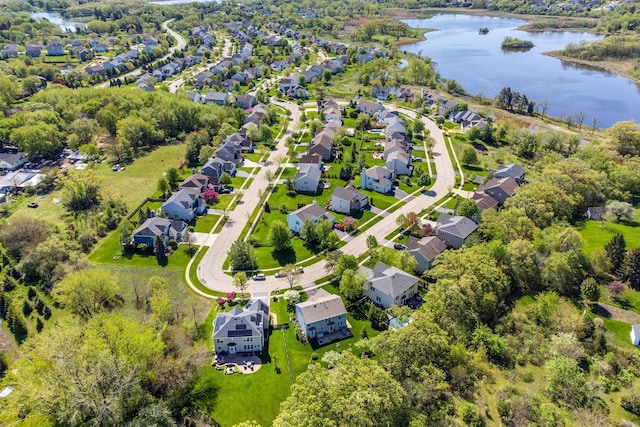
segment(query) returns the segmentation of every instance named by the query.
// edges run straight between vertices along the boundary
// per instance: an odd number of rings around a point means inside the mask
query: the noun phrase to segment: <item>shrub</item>
[[[357,111],[353,110],[349,112],[349,116],[351,119],[355,119],[359,116],[358,115]]]
[[[632,389],[623,395],[621,399],[621,406],[627,411],[632,413],[636,415],[640,415],[640,397],[638,394],[638,390]]]

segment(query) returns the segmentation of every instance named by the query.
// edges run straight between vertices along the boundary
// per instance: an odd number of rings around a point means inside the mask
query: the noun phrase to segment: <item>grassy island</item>
[[[523,40],[511,37],[505,37],[500,47],[504,50],[526,49],[530,49],[534,47],[533,41],[527,40]]]

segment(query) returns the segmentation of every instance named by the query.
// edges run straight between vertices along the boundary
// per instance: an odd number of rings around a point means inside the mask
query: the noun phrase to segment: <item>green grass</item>
[[[153,267],[159,267],[157,259],[152,253],[148,255],[134,254],[130,256],[124,256],[122,253],[122,248],[119,241],[120,236],[118,231],[114,231],[109,235],[98,245],[94,249],[88,259],[94,263],[119,265],[120,266]],[[169,256],[167,265],[160,268],[167,269],[179,269],[184,270],[190,259],[189,255],[187,254],[185,245],[179,245],[177,250]]]
[[[261,270],[262,269],[278,268],[290,263],[293,264],[312,258],[314,264],[317,260],[314,256],[320,252],[320,248],[310,248],[306,246],[304,241],[299,238],[291,238],[292,249],[287,251],[279,252],[274,251],[272,246],[255,247],[255,252],[258,264]]]
[[[629,224],[624,224],[605,221],[603,229],[601,221],[595,221],[587,220],[580,222],[576,225],[583,239],[583,250],[585,254],[590,255],[595,249],[602,248],[614,235],[618,233],[622,234],[625,238],[627,249],[631,249],[640,246],[640,209],[634,210],[633,223]]]
[[[204,247],[196,256],[194,260],[191,268],[189,271],[189,278],[194,287],[201,291],[214,297],[224,297],[226,293],[211,290],[202,284],[197,275],[197,270],[198,266],[207,252],[208,248]]]
[[[618,346],[632,346],[630,338],[631,325],[620,321],[612,320],[614,319],[603,318],[604,324],[605,329],[610,333],[608,338],[613,340]]]
[[[221,217],[218,215],[206,215],[197,218],[194,229],[195,232],[202,232],[206,233],[210,232],[213,227],[219,219]]]
[[[294,314],[287,311],[285,302],[281,299],[277,302],[270,301],[270,310],[276,314],[279,323],[289,322],[292,326],[288,329],[272,331],[269,339],[268,356],[263,356],[263,366],[251,375],[224,375],[222,371],[216,371],[212,368],[206,368],[205,378],[219,386],[216,406],[212,414],[213,418],[223,426],[230,426],[246,420],[254,420],[264,426],[271,425],[279,411],[280,404],[290,393],[290,372],[294,379],[306,370],[311,360],[311,354],[315,352],[321,360],[324,353],[330,350],[348,351],[359,339],[361,329],[367,326],[370,338],[376,334],[368,325],[367,321],[356,320],[351,315],[347,315],[354,337],[313,350],[309,344],[303,344],[296,340],[293,326],[288,319]],[[275,372],[274,359],[281,370],[280,375]],[[291,365],[291,373],[289,370],[287,362],[287,352]]]

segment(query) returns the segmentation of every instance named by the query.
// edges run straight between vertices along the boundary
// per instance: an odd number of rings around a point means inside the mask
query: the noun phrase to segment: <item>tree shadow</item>
[[[487,147],[483,144],[478,142],[472,142],[473,147],[477,150],[480,151],[484,152],[488,151]]]
[[[295,251],[291,248],[288,249],[283,251],[279,251],[273,250],[271,253],[272,257],[278,262],[280,266],[284,266],[288,264],[296,264],[296,255]]]
[[[606,318],[611,318],[612,316],[611,312],[605,308],[605,307],[600,304],[597,304],[592,307],[591,312],[596,315],[599,316]]]

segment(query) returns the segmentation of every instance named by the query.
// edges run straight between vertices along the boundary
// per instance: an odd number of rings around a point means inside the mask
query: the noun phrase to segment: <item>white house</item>
[[[226,353],[231,354],[260,352],[264,349],[269,327],[269,307],[267,301],[259,300],[252,300],[245,306],[244,310],[237,306],[228,312],[219,313],[216,317],[214,323],[213,338],[214,350],[216,354],[222,354]]]
[[[379,103],[366,100],[362,100],[357,103],[356,108],[358,111],[366,113],[370,115],[374,115],[376,113],[385,109],[383,105]]]
[[[412,175],[411,155],[406,152],[398,150],[393,152],[388,155],[386,161],[386,165],[387,169],[391,170],[395,175]]]
[[[331,202],[331,210],[348,215],[355,211],[361,210],[368,206],[368,197],[357,191],[353,185],[350,184],[346,187],[336,187],[332,195]]]
[[[296,304],[296,317],[305,335],[308,339],[317,338],[322,338],[324,335],[346,330],[347,329],[346,308],[340,296],[329,293],[323,289],[319,289],[311,298],[304,302]]]
[[[27,159],[20,153],[0,153],[0,170],[8,170],[12,171],[16,170],[26,163]]]
[[[309,164],[300,164],[297,172],[293,179],[294,181],[294,188],[296,192],[317,193],[320,182],[322,172],[316,166]]]
[[[317,224],[322,219],[327,219],[332,225],[336,219],[332,214],[328,213],[319,205],[314,201],[313,203],[305,206],[287,215],[287,221],[288,227],[292,232],[299,233],[305,221],[309,220]]]
[[[373,190],[377,192],[385,194],[391,192],[392,188],[393,172],[385,167],[379,166],[375,166],[368,169],[364,167],[361,173],[360,188],[367,190]]]
[[[341,121],[342,117],[342,113],[339,109],[334,107],[331,107],[323,111],[324,116],[325,118],[325,122],[329,122],[335,120]]]
[[[193,220],[196,216],[204,213],[206,209],[206,203],[200,196],[200,195],[185,189],[181,189],[175,193],[163,203],[162,210],[167,217],[173,219],[180,219],[187,222]]]
[[[365,294],[376,304],[385,308],[389,308],[393,305],[401,306],[405,304],[414,296],[418,293],[418,285],[419,279],[395,267],[390,266],[378,261],[373,270],[361,266],[361,270],[365,272],[367,280],[363,286]]]
[[[633,324],[631,328],[631,330],[630,335],[632,344],[636,346],[640,345],[640,324]]]

